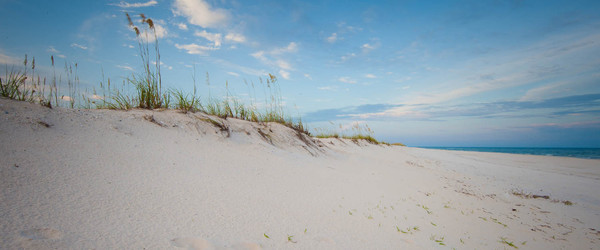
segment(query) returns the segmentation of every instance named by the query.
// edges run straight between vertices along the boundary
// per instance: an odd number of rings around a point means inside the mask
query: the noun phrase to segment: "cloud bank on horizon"
[[[79,63],[82,82],[91,86],[102,80],[101,72],[115,79],[123,78],[139,69],[135,36],[127,26],[124,11],[135,16],[141,12],[154,20],[161,51],[164,81],[169,87],[192,90],[194,70],[205,72],[212,85],[201,85],[201,93],[221,91],[214,86],[227,81],[231,89],[241,97],[250,98],[248,84],[271,72],[279,77],[284,100],[291,112],[301,114],[311,127],[328,127],[330,123],[368,122],[379,139],[404,142],[409,145],[438,146],[551,146],[600,147],[600,11],[599,1],[455,1],[440,3],[417,1],[368,2],[360,1],[309,1],[295,2],[268,0],[262,1],[153,0],[149,1],[26,1],[11,1],[0,3],[0,13],[9,21],[0,23],[4,35],[0,41],[0,65],[20,65],[24,54],[37,57],[41,72],[50,70],[43,58],[53,55],[66,61]]]

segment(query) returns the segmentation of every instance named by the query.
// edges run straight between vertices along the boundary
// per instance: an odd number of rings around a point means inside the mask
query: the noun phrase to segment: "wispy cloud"
[[[211,7],[206,1],[202,0],[175,0],[173,4],[173,10],[172,10],[174,14],[186,17],[189,23],[195,25],[206,28],[211,28],[221,26],[229,20],[229,12],[223,9],[215,8]]]
[[[400,117],[415,110],[416,105],[433,105],[460,100],[478,94],[519,87],[534,86],[519,100],[524,101],[541,100],[567,94],[569,89],[577,86],[581,90],[572,93],[584,93],[585,89],[600,90],[592,87],[597,81],[598,74],[594,72],[600,64],[600,59],[572,62],[573,59],[581,56],[600,52],[600,44],[592,41],[600,40],[600,33],[591,33],[584,31],[579,31],[568,33],[558,34],[553,37],[549,37],[527,46],[510,51],[499,51],[482,55],[456,67],[462,68],[462,71],[452,71],[436,72],[435,78],[428,79],[440,82],[426,92],[413,92],[404,102],[405,106],[395,108],[374,114],[363,114],[363,116],[384,117]],[[547,82],[551,80],[557,81],[553,84]],[[540,87],[540,82],[545,84]],[[558,81],[554,79],[566,79]]]
[[[356,55],[355,53],[351,53],[340,57],[340,60],[343,62],[347,61],[357,56]]]
[[[225,72],[229,75],[233,75],[232,76],[238,77],[241,76],[237,73],[233,72]]]
[[[593,94],[579,95],[548,99],[539,101],[503,101],[484,103],[473,103],[454,105],[412,105],[400,104],[396,105],[388,104],[374,104],[367,107],[378,107],[376,108],[370,108],[348,107],[337,110],[325,110],[331,115],[338,117],[351,117],[363,119],[398,119],[419,120],[444,119],[460,117],[495,118],[519,118],[526,117],[530,118],[535,116],[540,117],[551,117],[573,115],[592,112],[600,113],[600,93]]]
[[[298,44],[295,42],[290,42],[286,47],[278,48],[276,48],[270,51],[270,54],[275,55],[280,55],[286,53],[293,53],[298,51]]]
[[[126,65],[116,65],[116,67],[122,69],[130,71],[134,71],[135,70],[131,67]]]
[[[225,36],[225,40],[228,41],[239,43],[243,43],[246,42],[246,38],[244,35],[236,33],[229,33]]]
[[[368,53],[373,50],[377,49],[379,47],[379,43],[366,43],[362,45],[361,48],[363,52],[364,53]]]
[[[151,1],[140,3],[130,3],[123,1],[120,2],[115,4],[108,4],[110,5],[117,6],[123,8],[131,8],[148,7],[153,6],[158,4],[158,2],[154,0],[151,0]]]
[[[21,64],[23,63],[23,59],[18,58],[10,56],[5,54],[0,51],[0,64],[5,65],[14,65]]]
[[[71,46],[72,47],[81,49],[86,50],[89,48],[87,47],[76,43],[72,43]]]
[[[391,108],[400,106],[401,105],[387,104],[365,104],[367,105],[354,106],[339,108],[318,110],[318,111],[308,113],[303,116],[303,120],[306,120],[307,122],[328,121],[340,119],[351,119],[355,118],[356,114],[367,113],[374,113],[383,111]],[[329,86],[319,88],[322,90],[335,90],[337,87]]]
[[[64,55],[59,51],[52,46],[49,46],[47,50],[47,52],[51,53],[57,56],[58,57],[62,58],[66,58],[66,56]]]
[[[318,90],[331,91],[335,91],[339,88],[336,86],[323,86],[321,87],[317,87]]]
[[[331,43],[335,43],[337,41],[338,37],[337,38],[337,33],[333,33],[328,37],[326,38],[327,42]]]
[[[281,69],[283,70],[279,70],[279,73],[281,77],[287,80],[291,79],[290,78],[290,73],[288,71]]]
[[[298,52],[298,44],[294,42],[290,42],[287,46],[273,49],[269,51],[265,51],[261,50],[251,54],[251,56],[259,60],[268,66],[278,68],[278,71],[281,77],[285,79],[290,79],[290,71],[294,70],[293,66],[283,57],[288,54]]]
[[[193,43],[190,44],[185,44],[179,45],[181,44],[175,44],[175,47],[182,50],[187,50],[185,51],[189,54],[203,55],[206,55],[208,51],[211,51],[219,49],[215,47],[203,46]]]
[[[366,74],[365,77],[367,78],[374,79],[378,77],[373,74]]]
[[[541,128],[561,128],[565,129],[580,128],[591,128],[600,129],[600,121],[585,121],[581,122],[577,122],[559,123],[551,123],[533,124],[528,127]]]
[[[337,79],[339,80],[338,81],[345,83],[352,84],[356,84],[357,82],[357,81],[349,77],[341,77]]]
[[[214,47],[220,47],[222,42],[222,35],[219,33],[212,33],[205,31],[207,30],[203,30],[201,31],[197,31],[193,34],[196,36],[204,38],[209,41],[212,42]]]
[[[183,23],[178,23],[177,25],[179,29],[184,30],[188,30],[188,28],[187,24]]]

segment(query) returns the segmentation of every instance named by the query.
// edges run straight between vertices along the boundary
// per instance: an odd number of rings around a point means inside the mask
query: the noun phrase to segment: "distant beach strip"
[[[526,147],[420,147],[418,148],[437,149],[446,150],[465,151],[484,152],[507,153],[514,154],[537,155],[549,156],[570,157],[586,159],[600,159],[600,148],[548,148]]]

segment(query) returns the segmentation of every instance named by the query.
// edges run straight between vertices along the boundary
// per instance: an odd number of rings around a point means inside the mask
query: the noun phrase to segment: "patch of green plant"
[[[499,242],[507,245],[512,247],[516,249],[517,249],[519,248],[515,245],[514,244],[514,243],[510,241],[509,242],[507,238],[503,237],[501,237]]]
[[[496,218],[490,217],[491,220],[496,223],[505,227],[507,227],[507,225],[497,220]]]
[[[439,244],[440,245],[447,245],[444,243],[444,239],[443,235],[442,237],[437,237],[436,235],[432,235],[429,239]]]
[[[416,205],[424,209],[427,213],[428,214],[432,214],[432,212],[427,206],[418,204]]]
[[[396,227],[397,231],[405,234],[413,234],[415,232],[420,231],[419,227],[418,226],[410,227],[405,230],[400,229],[397,225]]]
[[[290,242],[293,243],[297,243],[297,242],[293,240],[294,235],[293,237],[293,235],[288,235],[287,239],[289,243]]]

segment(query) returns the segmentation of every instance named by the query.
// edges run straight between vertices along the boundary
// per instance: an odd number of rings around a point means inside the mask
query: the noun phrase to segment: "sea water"
[[[468,151],[485,152],[509,153],[516,154],[539,155],[552,156],[571,157],[589,159],[600,159],[600,148],[541,148],[519,147],[421,147],[424,148],[450,150]]]

